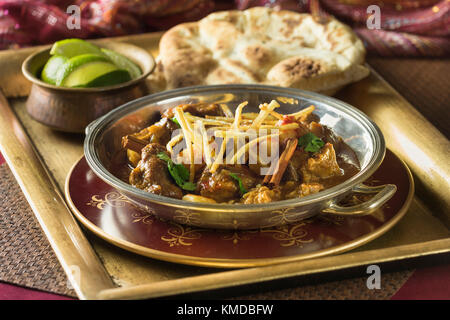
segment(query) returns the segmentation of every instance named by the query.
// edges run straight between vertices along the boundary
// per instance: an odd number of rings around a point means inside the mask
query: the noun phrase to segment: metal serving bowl
[[[370,214],[392,197],[396,190],[395,185],[386,185],[375,187],[366,187],[363,183],[380,166],[385,154],[385,141],[379,128],[362,112],[342,101],[318,94],[295,89],[255,85],[220,85],[184,88],[155,94],[132,101],[110,112],[87,127],[84,149],[88,164],[101,179],[112,186],[139,207],[162,218],[189,225],[208,228],[231,229],[249,229],[276,226],[297,221],[318,214],[358,215]],[[159,119],[161,111],[180,104],[201,102],[226,103],[232,111],[243,101],[250,102],[244,112],[259,112],[258,105],[263,102],[269,102],[274,99],[278,100],[281,106],[277,111],[281,113],[292,113],[313,104],[316,108],[315,112],[321,119],[321,123],[331,127],[335,133],[343,138],[357,154],[361,167],[361,171],[339,185],[305,197],[264,204],[208,204],[189,202],[148,193],[125,183],[108,171],[116,154],[121,151],[121,140],[122,136],[135,132],[153,123]],[[376,193],[368,202],[349,207],[338,206],[338,202],[351,192]]]
[[[144,81],[155,67],[155,62],[151,54],[139,47],[130,44],[118,42],[100,42],[99,46],[121,53],[137,64],[142,69],[142,75],[129,81],[117,85],[91,88],[69,88],[52,85],[40,80],[39,75],[43,67],[50,57],[50,47],[31,54],[22,64],[22,72],[27,79],[33,83],[26,104],[27,110],[30,116],[37,121],[56,130],[69,132],[82,133],[89,123],[120,105],[148,94],[148,89]]]

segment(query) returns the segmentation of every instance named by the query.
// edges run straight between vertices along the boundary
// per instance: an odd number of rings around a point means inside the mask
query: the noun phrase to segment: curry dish
[[[259,106],[259,113],[244,113],[247,102],[241,103],[233,114],[226,104],[187,104],[168,109],[162,113],[159,121],[140,131],[123,137],[122,144],[127,154],[128,165],[124,165],[128,182],[135,187],[151,193],[193,202],[251,204],[265,203],[307,196],[337,185],[358,173],[360,166],[355,152],[327,126],[321,124],[318,116],[314,114],[314,105],[291,114],[280,114],[276,110],[280,105],[274,100],[269,103],[264,103]]]

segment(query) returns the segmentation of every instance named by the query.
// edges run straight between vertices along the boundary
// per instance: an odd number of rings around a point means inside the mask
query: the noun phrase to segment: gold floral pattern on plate
[[[305,221],[293,225],[281,226],[269,229],[263,229],[259,232],[263,233],[270,234],[274,240],[280,241],[280,246],[285,247],[295,246],[299,247],[303,247],[303,244],[314,242],[313,238],[304,239],[308,236],[308,232],[303,228],[306,224],[311,222],[311,220],[305,220]]]
[[[135,223],[139,223],[140,222],[144,224],[148,225],[152,224],[155,218],[155,217],[153,214],[142,211],[139,211],[132,213],[133,221],[131,222]]]
[[[290,207],[286,207],[279,210],[275,210],[271,212],[275,215],[269,219],[269,222],[273,225],[278,224],[285,225],[294,223],[298,221],[297,219],[299,215],[301,215],[307,212],[308,210],[303,211],[299,212],[291,212],[294,208]]]
[[[254,235],[259,233],[259,231],[257,230],[237,231],[237,230],[233,232],[227,231],[226,234],[221,237],[222,240],[231,241],[232,241],[233,245],[237,245],[240,241],[250,240],[252,238],[251,235]]]
[[[199,213],[193,212],[192,210],[188,209],[178,209],[174,211],[177,215],[172,218],[178,223],[183,224],[192,224],[201,225],[201,221],[199,217]]]
[[[203,229],[188,227],[190,226],[184,226],[180,224],[169,222],[173,226],[167,230],[167,235],[161,237],[161,241],[162,240],[168,243],[170,247],[177,246],[190,246],[193,244],[192,240],[197,240],[201,238],[201,233],[200,233]]]
[[[101,210],[105,208],[106,204],[112,207],[123,207],[127,204],[131,204],[130,200],[128,200],[125,196],[120,193],[116,191],[114,191],[106,193],[104,197],[102,197],[99,195],[94,195],[92,196],[90,201],[86,203],[86,205],[94,207],[96,207]]]
[[[281,220],[283,224],[282,226],[256,230],[236,230],[232,231],[220,230],[213,231],[226,233],[220,237],[225,241],[231,241],[233,245],[237,245],[242,241],[247,241],[252,239],[252,235],[271,235],[273,239],[279,242],[282,247],[296,246],[299,247],[306,243],[310,243],[315,240],[312,238],[305,239],[309,233],[302,228],[312,220],[308,219],[294,224],[291,216],[302,213],[291,212],[292,208],[284,208],[286,209],[274,211],[274,215],[271,219],[270,223],[275,223]],[[190,246],[194,244],[194,240],[201,239],[202,235],[201,232],[212,231],[198,227],[193,227],[185,225],[191,223],[201,225],[199,214],[189,209],[178,209],[174,212],[178,213],[174,218],[176,222],[168,222],[173,226],[167,229],[167,234],[160,238],[171,247],[178,246]],[[132,219],[132,223],[142,223],[146,225],[151,225],[157,219],[152,209],[148,208],[145,210],[134,206],[132,202],[118,192],[114,191],[107,193],[102,197],[99,195],[93,195],[87,205],[103,210],[106,206],[115,207],[123,207],[126,205],[130,205],[138,209],[131,214]],[[331,221],[331,219],[327,222],[337,224],[341,221]]]

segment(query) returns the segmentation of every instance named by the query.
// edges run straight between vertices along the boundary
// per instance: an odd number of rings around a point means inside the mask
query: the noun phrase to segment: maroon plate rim
[[[76,206],[73,201],[69,191],[70,179],[76,167],[84,159],[83,155],[72,167],[67,176],[65,184],[65,194],[67,202],[74,215],[81,224],[97,236],[110,243],[125,250],[144,256],[165,261],[182,264],[208,267],[227,268],[239,268],[264,266],[282,263],[298,261],[346,252],[361,246],[381,236],[393,227],[406,213],[412,201],[414,194],[414,181],[411,172],[406,164],[393,153],[388,150],[393,156],[402,166],[408,178],[409,184],[409,189],[403,204],[396,214],[380,227],[368,233],[342,244],[311,252],[279,257],[267,258],[235,259],[213,258],[193,256],[184,254],[173,253],[146,247],[111,235],[106,232],[83,215]]]

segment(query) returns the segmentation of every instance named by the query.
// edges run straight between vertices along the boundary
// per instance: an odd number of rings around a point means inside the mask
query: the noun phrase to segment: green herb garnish
[[[181,127],[180,124],[175,116],[169,119],[176,124],[180,127]]]
[[[166,162],[167,162],[169,172],[176,183],[179,186],[183,189],[189,191],[194,191],[197,187],[195,183],[189,182],[189,171],[181,164],[175,164],[167,154],[163,152],[157,154],[158,158]]]
[[[298,142],[300,147],[304,147],[304,150],[310,152],[317,152],[323,147],[325,143],[318,137],[312,133],[311,132],[304,135],[298,139]]]
[[[237,181],[239,186],[240,192],[242,194],[248,193],[247,192],[247,191],[243,184],[242,180],[237,175],[233,173],[230,173],[230,175],[233,179]]]

